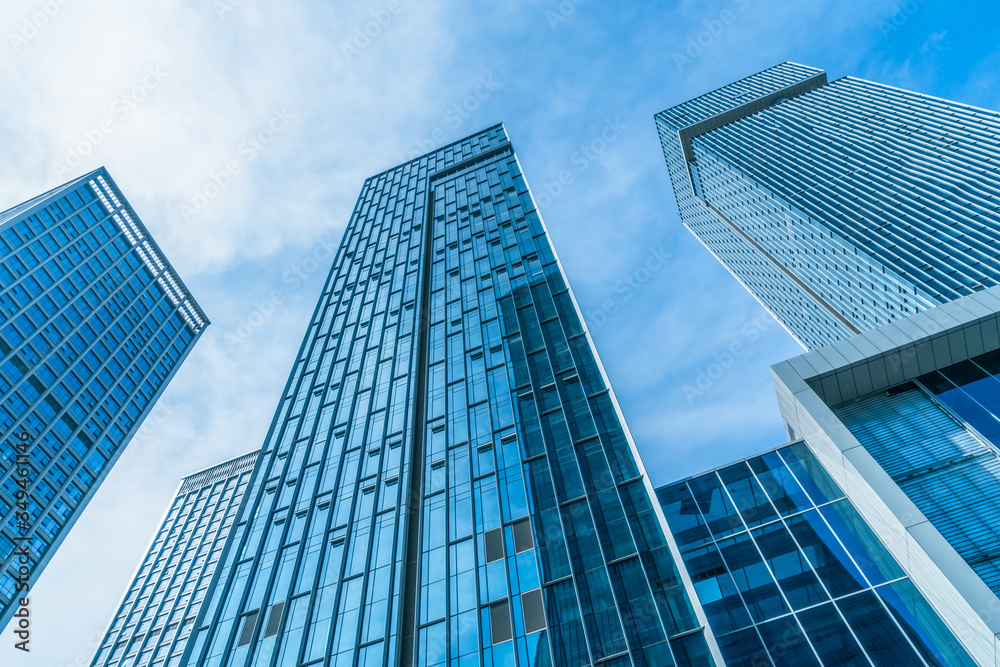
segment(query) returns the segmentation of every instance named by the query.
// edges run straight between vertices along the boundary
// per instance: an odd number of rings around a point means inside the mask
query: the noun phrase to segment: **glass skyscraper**
[[[790,440],[804,440],[840,489],[918,592],[978,665],[1000,665],[1000,361],[1000,248],[997,113],[849,77],[829,82],[822,70],[784,63],[659,113],[655,118],[683,222],[810,352],[772,367],[782,415]],[[740,607],[723,595],[704,607],[724,655],[769,664],[760,642],[770,650],[763,627],[775,617],[752,607],[760,593],[749,583],[752,567],[739,564],[741,596],[757,630],[718,629],[715,610]],[[675,532],[700,512],[718,548],[735,539],[710,527],[725,503],[688,500],[686,512],[666,511]],[[927,664],[966,664],[957,657],[930,659],[896,613],[895,626],[878,623],[883,641],[902,631]],[[783,590],[782,603],[796,609],[780,579],[795,570],[796,558],[771,567],[778,588],[770,588],[764,568],[754,573],[769,591]],[[875,664],[922,664],[885,654],[876,660],[856,629],[852,638]],[[756,550],[735,551],[741,564],[747,553],[769,553],[746,517],[742,519]],[[895,613],[880,584],[868,578],[871,591],[889,613]],[[689,554],[700,544],[682,548],[697,589],[702,575]],[[817,657],[827,663],[800,612],[794,612]],[[830,510],[817,509],[846,549],[845,533],[831,523]],[[842,619],[851,627],[850,614],[827,586]],[[748,638],[744,648],[725,637],[735,630]],[[672,489],[698,493],[691,480]],[[728,490],[737,506],[745,488]],[[800,542],[811,568],[820,569]],[[732,561],[725,564],[740,588]],[[782,519],[796,540],[791,521]]]
[[[259,453],[255,451],[188,476],[183,480],[91,662],[92,667],[117,667],[121,665],[151,667],[164,667],[168,660],[178,661],[183,652],[246,490]]]
[[[6,625],[35,581],[208,323],[206,318],[105,169],[101,168],[0,214],[0,432],[4,433],[0,466],[0,628]]]
[[[999,113],[849,77],[828,82],[824,71],[791,63],[784,63],[658,113],[655,120],[683,222],[807,349],[816,348],[1000,283],[1000,176],[994,166],[1000,154]]]
[[[676,564],[679,556],[503,127],[498,125],[366,180],[281,399],[243,505],[181,665],[196,666],[463,666],[711,665],[715,649],[689,580]]]

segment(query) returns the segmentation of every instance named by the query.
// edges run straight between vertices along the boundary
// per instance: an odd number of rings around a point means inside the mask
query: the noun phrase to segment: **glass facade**
[[[1000,454],[993,439],[998,435],[990,422],[996,423],[997,400],[991,384],[1000,389],[1000,383],[993,374],[1000,370],[999,353],[994,352],[921,376],[917,380],[833,408],[833,412],[918,508],[996,595],[1000,596]]]
[[[1000,234],[1000,177],[991,166],[1000,152],[1000,114],[849,77],[828,83],[822,70],[785,63],[659,113],[655,119],[683,222],[806,348],[813,349],[999,283],[1000,263],[996,240]]]
[[[245,504],[182,664],[204,666],[541,666],[713,664],[706,638],[673,556],[665,526],[503,127],[498,125],[366,180],[278,408]]]
[[[0,454],[0,629],[11,619],[26,585],[32,585],[208,323],[204,315],[103,167],[0,215],[0,430],[5,435]]]
[[[727,665],[775,665],[974,666],[974,662],[804,442],[799,442],[656,490],[704,610]]]
[[[91,667],[164,667],[169,659],[175,662],[180,659],[235,519],[259,453],[253,452],[192,475],[184,479],[130,585],[91,663]]]

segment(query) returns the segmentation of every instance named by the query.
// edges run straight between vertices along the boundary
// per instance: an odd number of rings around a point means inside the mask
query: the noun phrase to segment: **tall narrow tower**
[[[366,180],[285,389],[233,535],[182,665],[432,666],[449,664],[542,666],[712,664],[703,615],[675,561],[677,552],[502,125],[496,126]]]
[[[820,347],[1000,283],[1000,117],[998,113],[850,77],[828,82],[824,71],[791,63],[784,63],[658,113],[655,119],[683,222],[722,263],[763,303],[805,348]]]

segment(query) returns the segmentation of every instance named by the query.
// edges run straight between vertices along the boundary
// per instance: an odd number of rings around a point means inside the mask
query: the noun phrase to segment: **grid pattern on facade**
[[[253,452],[197,474],[198,484],[188,484],[192,478],[187,478],[176,495],[91,662],[91,667],[163,667],[167,664],[176,664],[184,650],[249,481],[258,452]]]
[[[913,383],[833,408],[834,412],[847,428],[995,594],[1000,595],[1000,520],[995,501],[1000,495],[1000,452],[989,440],[981,439],[965,427],[966,420],[985,427],[993,417],[983,413],[983,404],[973,400],[973,395],[995,411],[998,403],[988,395],[989,383],[999,384],[974,361],[920,377],[918,383],[932,391],[943,404],[957,407],[952,414]],[[957,389],[946,377],[962,381],[961,368],[987,382],[977,385],[975,380],[964,383],[965,390]],[[995,353],[978,358],[979,363],[998,371]]]
[[[185,664],[336,665],[454,664],[557,665],[673,665],[671,647],[706,660],[706,643],[699,631],[671,642],[671,636],[699,629],[653,507],[581,320],[501,125],[366,180],[262,454],[262,463],[219,576],[217,594],[205,608]],[[285,617],[272,637],[261,627],[266,611],[281,603]]]
[[[771,105],[694,137],[689,161],[684,159],[677,135],[679,129],[726,113],[749,99],[766,97],[779,86],[805,80],[819,70],[786,63],[656,115],[656,120],[683,221],[806,347],[815,348],[894,320],[996,284],[1000,278],[1000,203],[1000,177],[993,163],[1000,149],[997,138],[1000,114],[852,78],[841,79],[802,94],[774,100]],[[807,288],[792,286],[782,273],[790,273]]]
[[[975,665],[871,529],[803,442],[798,443],[662,488],[657,492],[727,665],[933,665]]]
[[[115,212],[108,211],[91,186],[103,182],[109,192],[118,193],[109,175],[102,169],[75,180],[7,220],[0,229],[0,430],[5,434],[24,433],[30,438],[28,460],[15,464],[15,449],[5,442],[0,462],[0,626],[9,618],[23,563],[15,563],[14,544],[26,536],[30,552],[27,580],[33,583],[63,537],[200,334],[191,329],[176,303],[169,298],[113,216],[126,213],[127,206],[118,194]],[[132,221],[148,240],[148,234],[132,213]]]
[[[777,91],[802,83],[820,74],[821,70],[788,63],[784,63],[757,74],[656,114],[655,120],[682,221],[720,262],[806,347],[816,347],[821,340],[842,338],[850,333],[825,307],[814,300],[774,262],[752,248],[733,226],[709,209],[701,197],[698,164],[685,159],[679,135],[680,130],[706,121],[746,102],[771,95]]]

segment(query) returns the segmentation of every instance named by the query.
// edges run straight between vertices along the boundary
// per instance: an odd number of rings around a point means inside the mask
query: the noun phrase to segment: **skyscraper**
[[[47,563],[208,323],[202,312],[103,167],[0,214],[0,432],[5,434],[0,460],[0,628],[17,612],[21,620],[31,612],[21,603]]]
[[[502,125],[498,125],[367,179],[289,377],[244,504],[182,664],[215,667],[233,664],[335,666],[533,665],[538,666],[713,664],[703,614],[675,560],[678,554]]]
[[[851,78],[829,82],[821,70],[785,63],[655,115],[682,218],[688,227],[811,353],[772,366],[781,412],[790,440],[802,440],[863,518],[906,576],[979,665],[1000,665],[1000,385],[1000,306],[998,233],[996,113]],[[733,648],[716,632],[723,653]]]
[[[994,163],[1000,152],[999,113],[849,77],[828,82],[824,71],[791,63],[784,63],[658,113],[655,120],[683,222],[722,263],[764,304],[800,343],[810,350],[1000,283],[1000,176]]]
[[[92,667],[116,667],[122,663],[147,667],[163,667],[169,658],[175,664],[183,652],[239,508],[259,453],[255,451],[188,476],[182,482],[99,646],[91,663]]]

